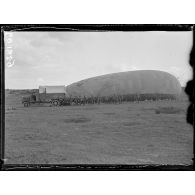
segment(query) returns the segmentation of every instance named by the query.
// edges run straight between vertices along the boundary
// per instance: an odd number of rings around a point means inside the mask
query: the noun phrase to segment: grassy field
[[[10,94],[6,92],[5,125],[5,153],[6,163],[11,164],[17,163],[22,164],[30,163],[35,164],[89,164],[179,164],[192,164],[193,150],[193,127],[186,123],[186,111],[188,102],[186,98],[175,101],[159,101],[151,102],[129,103],[105,105],[106,104],[96,105],[57,107],[49,107],[46,105],[28,107],[24,107],[21,103],[21,98],[22,94],[18,93]]]

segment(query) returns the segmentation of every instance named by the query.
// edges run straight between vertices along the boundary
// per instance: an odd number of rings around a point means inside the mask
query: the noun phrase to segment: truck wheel
[[[59,101],[59,106],[64,106],[65,105],[65,101],[62,99],[60,100]]]
[[[53,102],[51,101],[49,101],[50,107],[53,106]]]
[[[57,100],[55,100],[52,102],[53,106],[58,106],[59,105],[59,101]]]
[[[29,103],[28,102],[24,102],[24,107],[28,107],[29,105]]]

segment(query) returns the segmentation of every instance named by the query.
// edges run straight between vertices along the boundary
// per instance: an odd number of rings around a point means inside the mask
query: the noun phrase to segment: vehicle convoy
[[[67,94],[65,88],[65,86],[39,86],[39,91],[38,93],[34,93],[29,96],[25,97],[22,98],[22,102],[25,108],[31,105],[32,104],[36,104],[47,103],[51,105],[51,106],[55,106],[70,105],[70,102],[68,101]]]

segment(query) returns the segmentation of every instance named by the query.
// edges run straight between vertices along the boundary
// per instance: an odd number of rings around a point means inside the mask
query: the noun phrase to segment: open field
[[[6,94],[5,125],[5,153],[6,163],[11,164],[17,163],[22,164],[30,163],[35,164],[88,164],[163,164],[191,164],[193,155],[193,127],[186,123],[186,111],[188,104],[186,97],[176,101],[162,101],[115,104],[117,105],[110,104],[58,107],[49,107],[46,105],[27,107],[23,107],[21,100],[22,95],[20,93]]]

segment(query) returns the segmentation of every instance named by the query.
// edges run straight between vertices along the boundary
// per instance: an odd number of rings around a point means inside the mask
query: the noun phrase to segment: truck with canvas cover
[[[25,97],[22,98],[22,103],[23,103],[25,107],[32,105],[30,104],[35,104],[48,103],[53,106],[55,106],[68,105],[66,101],[66,95],[67,95],[65,86],[39,86],[39,90],[36,94],[34,93],[29,96]]]

